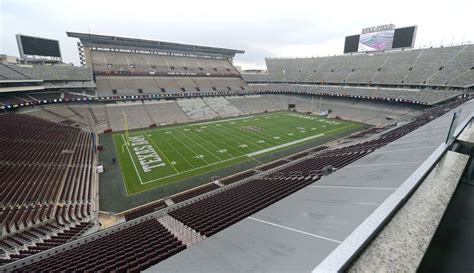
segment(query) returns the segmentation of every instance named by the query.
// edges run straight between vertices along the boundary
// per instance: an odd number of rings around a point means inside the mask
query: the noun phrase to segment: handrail
[[[83,232],[84,231],[88,229],[93,225],[95,224],[92,221],[91,223],[82,229],[78,232],[72,237],[68,239],[65,243],[67,243],[76,239],[77,238],[81,237],[80,236]]]

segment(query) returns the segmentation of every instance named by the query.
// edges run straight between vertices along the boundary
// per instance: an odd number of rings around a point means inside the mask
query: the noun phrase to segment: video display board
[[[59,43],[60,42],[56,40],[48,39],[17,34],[16,36],[21,58],[26,59],[36,59],[57,60],[61,60],[61,53]]]
[[[348,36],[345,37],[344,53],[380,51],[403,48],[413,48],[416,34],[417,27],[415,26],[399,28],[396,29],[394,25],[390,24],[391,25],[385,25],[363,29],[361,34]]]
[[[347,36],[345,39],[344,53],[356,52],[358,51],[359,41],[359,36],[361,35],[353,35],[351,36]]]
[[[407,27],[395,29],[394,38],[392,48],[413,48],[415,39],[416,31],[416,26],[410,26],[412,27]]]
[[[375,51],[379,51],[391,49],[393,43],[395,30],[387,30],[385,31],[376,32],[361,34],[360,36],[358,46],[358,52]]]

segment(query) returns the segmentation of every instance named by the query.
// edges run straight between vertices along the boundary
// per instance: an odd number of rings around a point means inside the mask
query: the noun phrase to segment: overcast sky
[[[474,31],[473,24],[474,0],[425,1],[407,0],[390,1],[378,0],[351,1],[331,0],[314,0],[306,1],[296,0],[274,1],[242,0],[231,1],[191,0],[166,1],[122,0],[107,1],[103,0],[0,0],[1,34],[0,53],[19,56],[15,37],[16,33],[55,39],[59,40],[64,61],[78,65],[79,61],[75,39],[66,37],[66,31],[85,32],[187,43],[239,49],[244,49],[246,53],[236,58],[234,63],[245,68],[264,68],[264,57],[293,57],[337,55],[342,54],[345,36],[360,33],[362,28],[392,23],[398,27],[418,25],[418,29],[415,46],[434,45],[474,41]]]

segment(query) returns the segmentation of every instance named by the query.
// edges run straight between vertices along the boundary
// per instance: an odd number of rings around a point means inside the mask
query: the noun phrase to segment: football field
[[[129,195],[187,178],[212,171],[248,160],[258,160],[256,157],[318,138],[361,127],[361,124],[346,121],[330,119],[287,112],[278,112],[257,115],[187,124],[145,129],[136,131],[115,133],[113,138],[127,192]]]

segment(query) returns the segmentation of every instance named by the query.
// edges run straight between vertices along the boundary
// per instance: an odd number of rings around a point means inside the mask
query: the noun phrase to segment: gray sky
[[[338,55],[343,53],[344,36],[361,33],[361,28],[392,23],[398,27],[418,25],[415,47],[465,42],[474,40],[474,31],[472,20],[474,9],[474,0],[428,1],[404,0],[393,1],[375,0],[353,1],[329,0],[324,1],[280,0],[267,1],[249,0],[226,1],[196,0],[163,1],[127,0],[115,0],[111,1],[99,0],[0,0],[0,53],[19,56],[15,37],[17,33],[60,40],[61,49],[64,61],[78,65],[79,61],[75,39],[66,37],[65,31],[85,32],[150,39],[243,49],[247,52],[235,59],[235,64],[247,69],[264,67],[264,57],[296,57]]]

